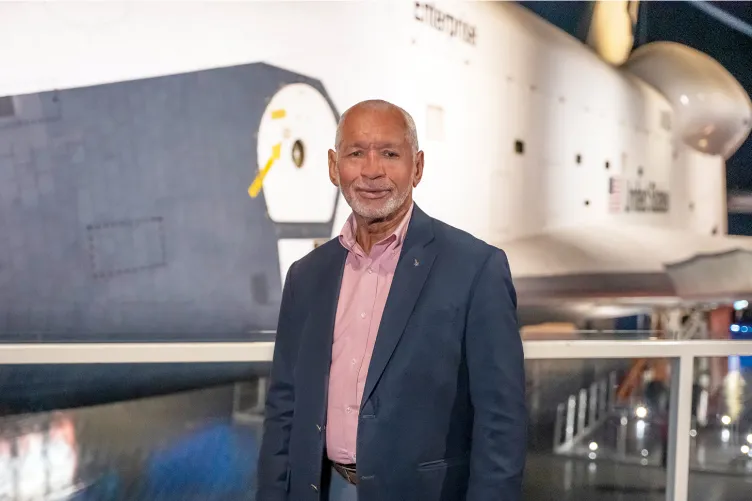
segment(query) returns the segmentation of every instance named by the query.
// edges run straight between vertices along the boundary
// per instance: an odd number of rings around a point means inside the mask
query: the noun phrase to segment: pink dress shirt
[[[356,443],[359,411],[369,365],[381,319],[412,212],[413,206],[393,233],[373,246],[368,256],[356,241],[356,221],[352,215],[348,218],[339,237],[340,243],[348,250],[335,321],[329,384],[326,434],[328,458],[332,461],[345,464],[356,463]]]

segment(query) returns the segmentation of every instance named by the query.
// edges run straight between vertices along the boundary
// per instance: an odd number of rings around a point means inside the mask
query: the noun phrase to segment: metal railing
[[[752,356],[752,341],[722,341],[692,340],[688,341],[630,340],[617,341],[609,340],[539,340],[524,342],[525,356],[529,360],[666,358],[672,360],[672,373],[670,391],[668,459],[666,501],[687,501],[689,474],[689,442],[690,430],[694,361],[699,357]],[[0,344],[0,364],[106,364],[129,363],[197,363],[220,362],[268,362],[272,361],[274,342],[238,343],[201,343],[163,343],[21,344]]]
[[[614,410],[616,386],[616,372],[612,371],[608,375],[594,382],[587,388],[581,388],[577,395],[571,393],[566,401],[557,404],[553,449],[555,453],[561,454],[570,452],[576,443],[583,440],[599,426],[609,415]]]

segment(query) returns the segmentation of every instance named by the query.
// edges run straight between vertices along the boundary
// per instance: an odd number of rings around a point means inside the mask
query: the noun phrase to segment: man
[[[343,113],[335,137],[335,151],[329,151],[329,177],[340,190],[353,211],[341,234],[291,265],[284,286],[259,460],[257,501],[400,501],[519,501],[526,450],[527,418],[522,344],[516,320],[516,294],[504,252],[429,216],[413,203],[412,190],[421,181],[424,163],[412,117],[400,108],[384,101],[364,101]]]

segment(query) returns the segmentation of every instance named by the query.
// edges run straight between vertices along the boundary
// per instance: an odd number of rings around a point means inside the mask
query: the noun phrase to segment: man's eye
[[[386,151],[385,154],[388,157],[393,158],[398,156],[399,155],[395,152],[391,151]]]

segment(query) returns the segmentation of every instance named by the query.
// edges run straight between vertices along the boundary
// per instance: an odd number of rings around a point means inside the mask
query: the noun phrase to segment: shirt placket
[[[362,397],[362,388],[361,379],[368,373],[364,366],[370,338],[375,335],[373,321],[373,310],[375,305],[378,286],[378,261],[363,257],[363,275],[359,289],[360,321],[366,324],[356,331],[360,333],[354,340],[356,347],[351,361],[353,386],[351,394],[355,396],[355,404],[350,405],[353,409],[347,417],[351,437],[356,436],[358,421],[359,407],[357,403]],[[352,461],[356,463],[356,443],[350,443],[348,447]]]

